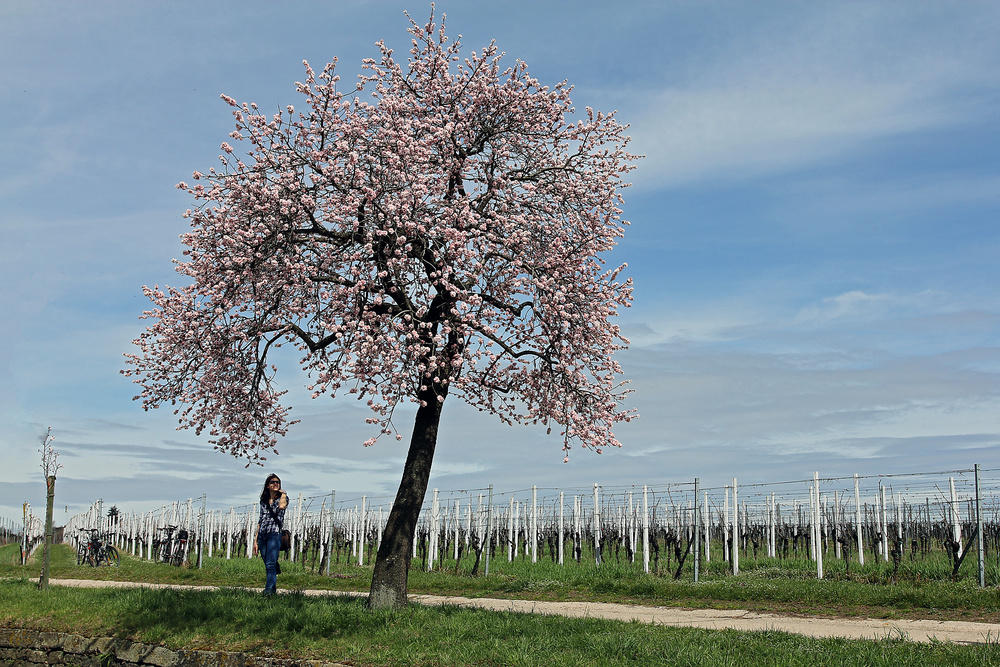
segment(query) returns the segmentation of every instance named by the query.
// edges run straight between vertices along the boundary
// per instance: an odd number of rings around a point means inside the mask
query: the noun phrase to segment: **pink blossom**
[[[597,451],[618,445],[612,426],[637,416],[621,405],[630,392],[613,354],[629,345],[612,322],[632,301],[632,280],[619,278],[625,266],[604,267],[627,223],[622,217],[624,180],[637,157],[628,153],[627,125],[589,108],[575,120],[568,83],[543,88],[520,62],[506,69],[494,44],[459,60],[460,46],[439,30],[412,23],[413,44],[405,69],[382,42],[380,59],[363,61],[357,87],[372,96],[339,93],[334,62],[316,73],[305,62],[306,80],[296,85],[304,106],[296,118],[293,105],[270,117],[223,94],[237,124],[231,138],[248,148],[242,160],[235,158],[233,145],[221,143],[223,167],[193,174],[196,186],[178,183],[198,204],[185,213],[192,226],[183,239],[186,260],[175,263],[187,287],[143,290],[154,306],[141,317],[151,321],[127,362],[144,408],[175,407],[181,426],[207,433],[217,449],[260,462],[292,424],[268,356],[283,343],[297,346],[312,396],[349,394],[367,402],[375,435],[363,443],[368,447],[384,434],[402,438],[392,421],[395,408],[403,401],[437,409],[452,395],[510,424],[557,423],[565,452],[572,442]]]

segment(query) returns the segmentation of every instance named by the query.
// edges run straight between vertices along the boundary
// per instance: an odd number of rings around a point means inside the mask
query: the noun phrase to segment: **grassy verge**
[[[454,570],[425,572],[415,564],[408,579],[411,593],[564,601],[604,601],[666,606],[743,609],[794,614],[888,618],[923,618],[945,620],[973,620],[1000,623],[1000,590],[994,587],[980,589],[970,577],[956,582],[910,576],[892,584],[886,569],[874,564],[852,577],[834,572],[821,581],[809,569],[791,569],[761,560],[735,577],[709,570],[698,584],[645,573],[636,565],[610,562],[602,565],[567,563],[564,567],[547,560],[534,563],[501,559],[491,563],[491,576],[473,576],[459,568],[457,575]],[[80,578],[257,588],[263,586],[263,567],[260,559],[205,558],[202,569],[146,562],[123,553],[120,568],[94,568],[76,565],[73,550],[62,544],[53,553],[51,577]],[[368,590],[372,568],[345,563],[334,564],[332,578],[313,572],[310,566],[284,561],[278,585],[284,589]],[[0,546],[0,576],[37,578],[40,570],[38,559],[24,567],[17,564],[17,545]]]
[[[123,554],[120,569],[77,567],[73,550],[63,544],[54,550],[51,576],[223,586],[221,591],[123,590],[37,589],[38,556],[26,566],[19,565],[17,545],[0,546],[0,575],[16,579],[0,582],[0,624],[94,635],[110,635],[177,648],[242,650],[264,655],[333,660],[359,665],[745,665],[756,664],[793,665],[975,665],[1000,664],[1000,645],[964,647],[948,644],[915,644],[891,638],[874,641],[811,639],[778,632],[746,633],[663,627],[590,619],[571,619],[416,605],[399,612],[370,612],[359,599],[313,598],[293,593],[264,601],[257,592],[264,576],[260,559],[206,559],[202,569],[149,563]],[[646,574],[634,566],[617,563],[595,566],[500,560],[492,563],[490,577],[413,569],[410,579],[411,592],[554,600],[589,600],[700,607],[737,607],[799,613],[1000,620],[1000,594],[994,589],[980,589],[967,581],[953,582],[906,580],[896,584],[879,583],[874,568],[865,577],[818,580],[808,574],[761,564],[738,577],[708,574],[698,585]],[[282,563],[281,588],[367,590],[372,569],[344,563],[334,566],[335,577],[325,577],[298,563]]]
[[[54,587],[42,593],[31,580],[0,581],[0,625],[120,637],[177,648],[240,650],[273,657],[316,658],[356,665],[788,665],[987,665],[1000,663],[1000,644],[964,646],[943,643],[917,644],[890,637],[875,641],[812,639],[774,631],[745,633],[656,626],[591,619],[576,619],[442,607],[411,606],[404,610],[372,612],[364,608],[363,600],[338,597],[315,598],[293,593],[265,599],[253,590],[226,588],[216,591],[144,589],[73,589]]]

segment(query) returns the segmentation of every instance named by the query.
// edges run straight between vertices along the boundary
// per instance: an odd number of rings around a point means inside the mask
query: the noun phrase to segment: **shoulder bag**
[[[290,531],[283,529],[283,521],[279,520],[270,503],[266,503],[265,505],[269,513],[274,521],[278,526],[281,533],[281,542],[280,551],[290,551],[290,537],[291,539]]]

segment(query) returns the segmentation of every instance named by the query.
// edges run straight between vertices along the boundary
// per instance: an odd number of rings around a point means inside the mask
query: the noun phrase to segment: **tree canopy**
[[[365,60],[357,84],[342,92],[335,60],[318,74],[305,62],[306,81],[295,84],[305,103],[270,116],[222,95],[235,110],[234,144],[250,144],[246,155],[223,142],[220,168],[193,174],[194,185],[178,184],[200,204],[186,213],[193,229],[183,237],[186,259],[176,267],[191,283],[181,288],[143,288],[155,307],[143,315],[155,321],[136,341],[142,353],[128,356],[145,408],[177,402],[182,425],[208,431],[216,448],[259,461],[291,424],[267,355],[284,341],[299,346],[314,396],[347,392],[368,401],[378,433],[400,436],[391,416],[401,401],[443,400],[442,387],[508,422],[558,423],[564,448],[617,446],[610,427],[631,414],[618,406],[625,392],[612,354],[627,343],[610,319],[631,300],[631,280],[617,281],[621,266],[607,271],[602,257],[622,234],[620,179],[632,166],[623,127],[614,117],[587,109],[576,121],[566,82],[547,88],[531,77],[522,61],[504,70],[495,43],[465,59],[433,20],[422,27],[411,21],[412,47],[405,69],[381,41],[381,61]]]

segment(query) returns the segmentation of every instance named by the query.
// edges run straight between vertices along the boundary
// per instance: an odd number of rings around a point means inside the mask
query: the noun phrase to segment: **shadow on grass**
[[[111,617],[106,618],[122,636],[146,637],[154,641],[164,637],[223,639],[255,644],[265,640],[269,643],[286,643],[303,637],[320,638],[342,637],[371,631],[373,626],[391,622],[391,614],[374,614],[365,608],[365,600],[345,597],[308,597],[300,593],[288,593],[264,599],[259,592],[245,589],[224,588],[216,591],[194,591],[145,588],[105,591],[106,599],[99,603]]]

